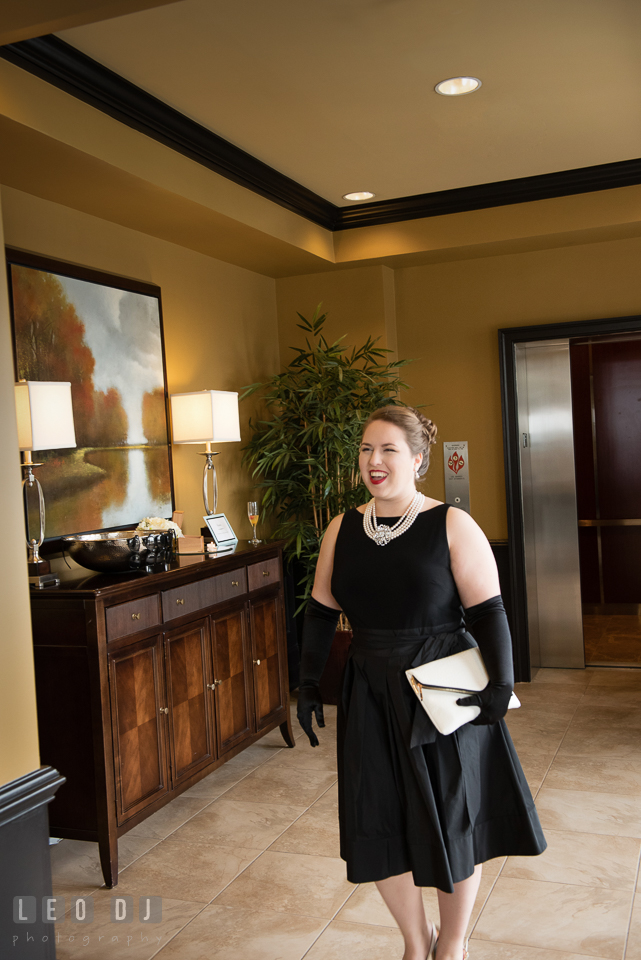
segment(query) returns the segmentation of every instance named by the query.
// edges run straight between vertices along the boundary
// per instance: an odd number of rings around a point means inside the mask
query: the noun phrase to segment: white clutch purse
[[[449,735],[461,726],[475,719],[481,712],[479,706],[459,706],[456,701],[460,698],[477,692],[485,688],[489,680],[479,647],[474,647],[450,656],[429,662],[406,671],[406,675],[423,708],[440,734]],[[510,710],[522,706],[513,692],[509,705]]]

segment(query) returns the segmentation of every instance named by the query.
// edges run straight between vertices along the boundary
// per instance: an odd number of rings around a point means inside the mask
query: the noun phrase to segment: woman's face
[[[394,499],[414,495],[415,468],[421,463],[422,455],[413,455],[409,447],[403,430],[394,424],[377,419],[366,428],[362,441],[359,456],[359,468],[365,484],[373,496],[384,499]]]

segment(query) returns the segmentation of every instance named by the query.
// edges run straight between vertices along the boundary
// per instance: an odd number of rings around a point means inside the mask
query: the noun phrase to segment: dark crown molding
[[[49,82],[116,119],[248,189],[329,230],[339,230],[397,222],[623,187],[641,183],[641,158],[558,172],[344,207],[338,207],[187,117],[53,35],[49,35],[0,47],[0,57]]]
[[[328,229],[333,229],[340,212],[339,208],[184,115],[55,36],[49,35],[0,47],[0,56],[116,119],[229,179]]]
[[[339,229],[389,223],[507,205],[623,187],[641,183],[641,158],[547,174],[471,186],[355,206],[343,209]]]

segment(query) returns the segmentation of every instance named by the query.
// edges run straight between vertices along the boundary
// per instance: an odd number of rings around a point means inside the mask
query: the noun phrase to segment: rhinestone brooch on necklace
[[[387,525],[377,523],[374,498],[367,504],[363,518],[363,527],[367,536],[380,546],[384,546],[407,531],[414,522],[421,511],[424,499],[423,494],[417,491],[406,511],[401,517],[391,528]]]

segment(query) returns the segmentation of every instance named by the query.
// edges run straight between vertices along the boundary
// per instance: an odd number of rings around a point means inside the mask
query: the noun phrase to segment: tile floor
[[[301,733],[294,751],[285,748],[276,730],[126,835],[120,842],[121,880],[114,892],[101,887],[96,844],[64,840],[52,848],[55,894],[65,897],[68,911],[73,895],[94,894],[94,919],[84,927],[66,920],[57,925],[57,958],[205,960],[401,960],[402,940],[374,885],[353,886],[346,881],[344,865],[338,857],[334,732],[335,708],[329,707],[321,746],[313,751]],[[532,683],[517,687],[524,708],[509,715],[509,725],[537,803],[550,848],[539,858],[513,858],[487,863],[470,926],[470,960],[641,960],[641,882],[638,875],[641,834],[641,671],[589,668],[584,671],[540,670]],[[110,923],[110,899],[117,896],[161,896],[162,923]],[[437,917],[435,892],[423,891],[428,913]]]

